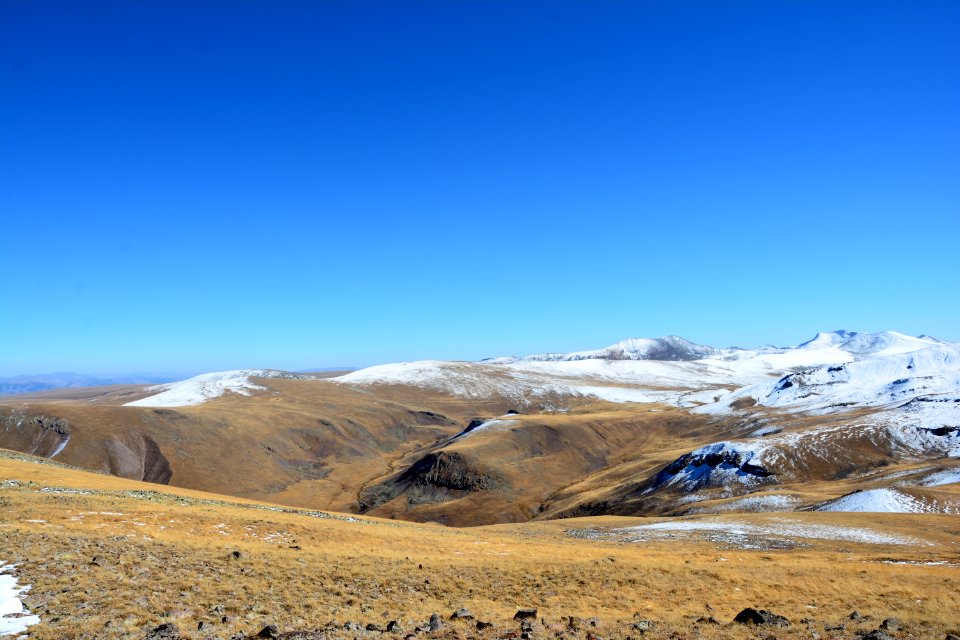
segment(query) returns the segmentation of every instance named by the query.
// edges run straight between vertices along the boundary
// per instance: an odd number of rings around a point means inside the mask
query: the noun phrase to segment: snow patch
[[[882,488],[854,492],[828,502],[818,507],[816,511],[841,512],[872,512],[895,513],[948,513],[952,512],[949,505],[938,508],[939,505],[929,503],[910,495],[888,488]]]
[[[783,519],[777,519],[762,523],[750,523],[735,521],[701,520],[683,520],[667,521],[616,530],[625,535],[637,534],[643,537],[648,535],[654,538],[661,538],[672,532],[716,532],[741,536],[800,538],[843,541],[873,544],[893,544],[897,545],[918,544],[920,540],[875,531],[870,529],[818,524],[809,524]]]
[[[920,481],[919,485],[926,487],[934,487],[957,483],[960,483],[960,468],[953,469],[936,472],[926,476]]]
[[[757,512],[773,512],[794,511],[801,501],[793,496],[778,494],[764,494],[762,495],[749,495],[739,499],[723,503],[693,509],[688,513],[697,514],[719,513],[736,511]]]
[[[123,406],[156,407],[177,407],[198,405],[208,400],[219,397],[228,391],[242,395],[250,395],[251,391],[265,389],[249,380],[253,378],[295,379],[314,379],[313,376],[282,371],[263,369],[247,369],[221,372],[207,373],[182,381],[149,387],[147,391],[157,391],[157,394],[143,399],[127,403]]]
[[[13,572],[15,566],[0,562],[0,636],[9,635],[15,635],[25,632],[29,626],[40,624],[39,616],[30,614],[23,605],[19,597],[30,589],[30,585],[20,586]]]

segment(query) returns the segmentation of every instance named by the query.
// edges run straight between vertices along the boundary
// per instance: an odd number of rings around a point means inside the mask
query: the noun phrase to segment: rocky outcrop
[[[438,451],[427,454],[399,475],[361,491],[359,498],[361,512],[368,511],[394,499],[404,493],[410,505],[445,501],[458,498],[470,492],[498,490],[506,486],[502,475],[479,464],[459,452]]]
[[[52,458],[64,450],[70,438],[71,432],[68,422],[60,417],[34,414],[18,408],[4,408],[4,413],[0,418],[0,447],[6,448],[41,457]]]

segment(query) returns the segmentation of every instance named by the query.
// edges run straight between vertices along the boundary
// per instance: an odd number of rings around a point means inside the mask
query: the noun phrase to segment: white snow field
[[[29,626],[40,623],[39,616],[30,614],[23,606],[19,596],[29,590],[30,585],[20,586],[13,572],[15,566],[0,562],[0,636],[17,636],[27,630]]]
[[[128,403],[124,406],[157,407],[177,407],[198,405],[208,400],[222,396],[226,391],[249,396],[251,391],[265,389],[251,382],[251,377],[266,378],[312,379],[312,376],[268,369],[247,369],[203,374],[186,380],[149,387],[148,390],[159,392],[152,396]]]
[[[925,501],[894,489],[886,488],[879,488],[855,492],[825,503],[815,510],[820,511],[847,512],[916,513],[960,513],[960,505],[952,504],[941,504]]]
[[[495,358],[479,362],[422,361],[374,366],[331,379],[336,382],[361,385],[396,384],[416,386],[470,398],[499,395],[527,403],[549,395],[590,396],[614,402],[665,402],[711,414],[733,414],[739,410],[730,405],[747,398],[759,406],[828,414],[853,406],[877,406],[900,405],[920,396],[946,400],[937,407],[952,417],[960,414],[960,388],[960,345],[926,337],[917,338],[895,332],[865,333],[840,331],[818,334],[811,340],[793,348],[719,349],[698,345],[674,336],[655,339],[630,339],[603,349],[571,353]]]
[[[960,345],[923,336],[918,338],[894,332],[864,333],[838,331],[818,334],[811,340],[793,348],[722,349],[696,344],[678,337],[628,339],[600,350],[494,358],[478,362],[439,361],[433,360],[376,365],[323,382],[358,385],[388,384],[413,386],[470,398],[504,396],[524,405],[559,397],[593,397],[612,402],[667,403],[709,414],[735,414],[746,398],[760,406],[815,413],[831,413],[855,405],[883,406],[902,405],[917,397],[937,402],[923,411],[935,410],[953,420],[960,412]],[[311,378],[307,375],[264,369],[251,369],[204,374],[190,379],[148,388],[157,394],[131,403],[127,406],[156,407],[193,406],[221,396],[228,391],[244,395],[261,388],[249,378]]]

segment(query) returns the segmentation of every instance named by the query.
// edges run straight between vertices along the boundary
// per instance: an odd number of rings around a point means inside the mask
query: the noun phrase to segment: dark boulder
[[[782,627],[789,627],[790,623],[785,617],[778,615],[766,610],[759,610],[752,608],[745,608],[734,618],[734,622],[741,624],[764,625]]]
[[[145,640],[177,640],[181,637],[177,625],[172,623],[165,623],[156,627],[148,632],[145,637]]]
[[[538,614],[538,610],[534,608],[520,608],[515,614],[513,618],[515,620],[519,620],[536,619]]]
[[[875,630],[861,636],[861,640],[896,640],[894,637],[881,630]]]
[[[888,618],[883,620],[879,628],[886,631],[895,631],[899,629],[900,625],[898,618]]]
[[[264,627],[258,632],[257,637],[260,638],[275,639],[279,637],[279,630],[277,626],[272,624],[269,624]]]
[[[468,609],[464,608],[460,608],[452,613],[450,617],[451,620],[462,619],[466,620],[475,619],[473,615]]]
[[[434,632],[439,630],[443,625],[443,624],[439,615],[435,613],[431,615],[429,622],[429,631]]]

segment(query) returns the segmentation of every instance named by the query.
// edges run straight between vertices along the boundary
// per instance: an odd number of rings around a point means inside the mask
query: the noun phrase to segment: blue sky
[[[675,334],[714,345],[794,344],[829,329],[896,330],[960,340],[960,81],[960,4],[953,2],[290,2],[41,2],[10,0],[0,3],[0,231],[5,269],[0,282],[0,375],[62,370],[191,372],[252,366],[296,369],[426,358],[464,358],[600,347],[625,337]]]

